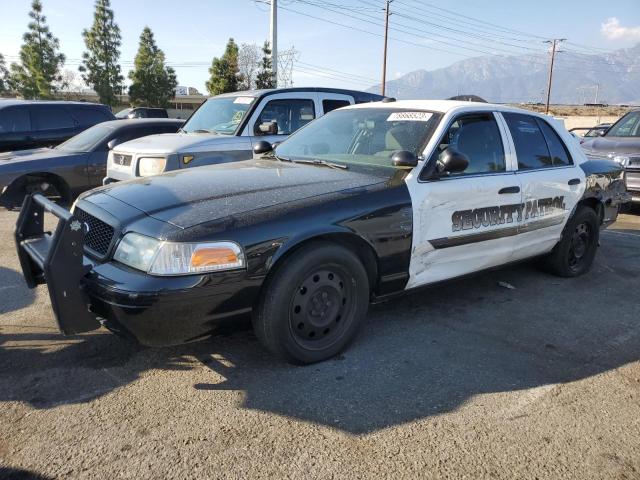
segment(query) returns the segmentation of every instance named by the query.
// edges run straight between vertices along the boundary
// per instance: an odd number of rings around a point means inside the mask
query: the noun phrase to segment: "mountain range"
[[[535,54],[533,55],[503,56],[496,55],[476,57],[459,61],[447,67],[429,71],[423,69],[410,72],[394,80],[387,81],[386,95],[400,99],[421,98],[447,98],[458,95],[477,95],[491,102],[498,103],[545,102],[549,67],[549,55]],[[633,47],[600,54],[579,53],[569,48],[556,54],[553,76],[551,103],[560,104],[606,103],[611,104],[640,104],[640,44]],[[380,91],[380,85],[375,85],[368,90],[376,93]]]

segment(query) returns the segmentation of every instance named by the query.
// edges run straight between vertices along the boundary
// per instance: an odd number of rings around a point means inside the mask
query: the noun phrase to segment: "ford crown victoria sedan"
[[[626,195],[621,166],[608,160],[588,160],[570,134],[549,117],[498,105],[447,101],[402,101],[362,104],[339,109],[306,126],[273,150],[267,141],[255,144],[256,159],[173,172],[106,186],[82,195],[70,213],[38,195],[28,197],[17,223],[16,242],[25,279],[30,287],[46,282],[60,331],[70,335],[104,326],[153,347],[197,340],[211,333],[219,323],[251,311],[257,338],[273,353],[292,363],[311,363],[329,358],[348,346],[365,320],[368,305],[410,290],[515,261],[536,257],[554,274],[572,278],[588,271],[596,254],[600,229],[613,222]],[[42,217],[46,210],[61,218],[54,234],[43,233]]]

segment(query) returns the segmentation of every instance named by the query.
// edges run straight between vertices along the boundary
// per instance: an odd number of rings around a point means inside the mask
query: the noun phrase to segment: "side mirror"
[[[117,138],[113,138],[115,139],[110,140],[107,145],[108,149],[111,150],[115,148],[117,146],[123,142],[119,139]]]
[[[256,155],[261,155],[269,152],[273,150],[273,148],[274,148],[272,144],[268,142],[263,140],[256,143],[253,147],[253,153]]]
[[[278,125],[276,121],[273,121],[269,122],[265,122],[261,123],[258,127],[258,133],[261,135],[277,135],[278,133]]]
[[[412,152],[408,151],[397,151],[392,154],[391,158],[392,164],[396,167],[404,169],[412,169],[418,165],[418,159],[416,155]]]
[[[443,174],[460,173],[466,170],[469,165],[469,158],[464,154],[453,148],[450,147],[445,149],[437,163],[436,170],[438,174]]]

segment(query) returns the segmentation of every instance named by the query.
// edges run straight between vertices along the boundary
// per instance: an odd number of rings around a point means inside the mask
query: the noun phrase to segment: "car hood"
[[[180,153],[186,151],[201,151],[211,145],[231,144],[238,141],[237,137],[229,135],[184,133],[168,133],[166,134],[158,134],[139,138],[121,144],[114,148],[114,152],[128,154],[167,154]]]
[[[582,148],[588,153],[607,154],[611,153],[618,154],[640,154],[640,138],[634,137],[599,137],[582,144]]]
[[[96,190],[82,198],[91,202],[91,195],[106,194],[140,210],[152,217],[182,228],[186,228],[202,223],[263,208],[301,200],[312,197],[389,181],[389,176],[315,166],[261,159],[173,171],[157,176],[110,184]]]
[[[38,149],[24,150],[0,153],[0,165],[21,162],[33,161],[53,158],[65,156],[75,155],[76,153],[47,148],[40,148]]]

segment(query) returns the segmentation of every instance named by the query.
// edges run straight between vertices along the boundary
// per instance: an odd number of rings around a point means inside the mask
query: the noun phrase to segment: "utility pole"
[[[274,78],[276,89],[278,86],[278,61],[277,38],[277,0],[270,0],[271,7],[270,18],[270,44],[271,50],[272,70]]]
[[[385,0],[385,23],[384,44],[383,57],[382,80],[381,94],[385,96],[386,78],[387,56],[388,34],[388,28],[390,12],[389,10],[390,4],[394,0]]]
[[[549,72],[548,80],[547,93],[546,101],[545,114],[549,114],[549,107],[551,91],[555,55],[557,52],[556,48],[558,43],[565,41],[567,39],[553,39],[544,42],[551,44],[551,56]]]
[[[596,83],[595,95],[594,104],[598,104],[598,99],[600,83]]]

